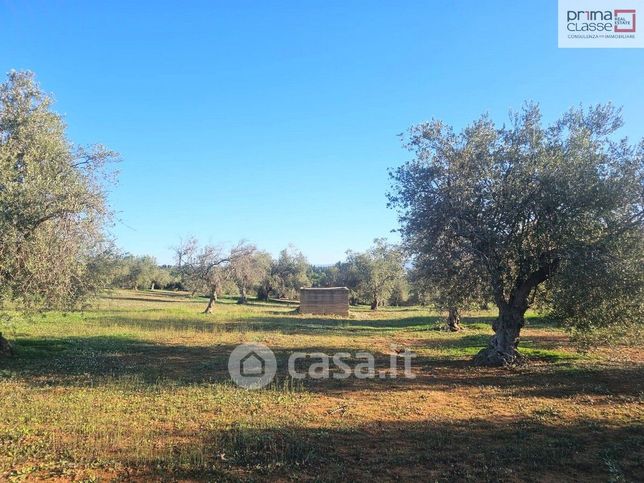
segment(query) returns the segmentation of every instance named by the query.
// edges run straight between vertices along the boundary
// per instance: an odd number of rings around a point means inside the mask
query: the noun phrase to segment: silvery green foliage
[[[310,265],[305,255],[293,245],[289,245],[286,249],[281,250],[277,259],[273,260],[268,274],[260,284],[259,293],[266,298],[270,295],[278,298],[295,299],[299,298],[299,289],[302,287],[307,287],[311,285],[310,273]]]
[[[137,256],[129,254],[125,254],[121,255],[115,254],[112,260],[111,269],[110,286],[115,287],[138,290],[145,289],[163,288],[175,280],[168,268],[159,266],[155,258],[151,256]]]
[[[246,303],[249,290],[257,288],[261,281],[265,279],[270,269],[272,261],[270,254],[266,252],[261,251],[253,244],[242,241],[231,249],[230,256],[230,261],[228,269],[231,280],[234,282],[239,292],[239,303]]]
[[[357,298],[371,304],[371,308],[375,310],[389,299],[393,292],[405,279],[405,257],[400,247],[389,243],[383,238],[374,239],[374,244],[364,252],[347,252],[346,267],[348,271],[346,278],[354,282],[347,284]]]
[[[435,120],[412,127],[407,134],[405,143],[415,158],[392,172],[393,188],[389,196],[390,205],[398,209],[405,246],[420,260],[445,260],[446,267],[470,266],[482,279],[501,312],[496,332],[513,327],[504,340],[516,345],[524,314],[540,290],[548,295],[547,301],[556,316],[579,328],[641,318],[642,296],[642,250],[644,141],[634,146],[625,139],[616,139],[616,132],[622,125],[621,112],[610,105],[599,105],[587,109],[573,108],[549,126],[544,126],[538,105],[527,104],[521,112],[512,114],[509,125],[498,127],[485,115],[458,133],[440,121]],[[447,274],[438,280],[448,292],[455,289],[454,278]],[[464,282],[462,297],[470,286]]]
[[[491,294],[485,282],[485,274],[475,258],[454,244],[454,239],[444,238],[438,242],[436,249],[429,253],[419,253],[413,259],[413,266],[410,272],[410,278],[415,288],[419,294],[423,294],[424,301],[431,303],[438,309],[444,311],[452,307],[462,310],[477,308],[487,304],[491,299]]]
[[[189,238],[175,247],[176,271],[179,275],[182,284],[194,293],[201,291],[207,293],[210,299],[205,312],[210,312],[227,283],[232,282],[239,292],[239,303],[246,303],[249,290],[256,288],[265,277],[271,267],[271,258],[269,254],[260,250],[253,244],[241,241],[226,251],[222,246],[210,245],[201,246],[195,238]]]
[[[80,300],[103,283],[99,271],[88,270],[91,264],[99,263],[106,246],[103,231],[104,222],[109,213],[105,200],[105,188],[108,175],[106,164],[115,159],[115,154],[100,146],[85,148],[75,146],[66,138],[65,127],[62,117],[51,110],[52,99],[40,89],[32,73],[11,71],[7,81],[0,86],[0,302],[10,301],[24,307],[51,307],[68,306]]]
[[[597,341],[628,343],[638,336],[644,316],[644,237],[642,232],[630,231],[618,237],[609,237],[590,254],[581,252],[579,257],[572,256],[561,266],[561,273],[546,285],[545,298],[546,305],[552,308],[550,316],[573,329],[574,340],[581,346],[587,348]],[[620,331],[609,330],[615,326],[620,326]]]
[[[230,261],[230,257],[225,251],[223,247],[210,244],[201,246],[196,238],[190,237],[175,247],[176,269],[180,276],[182,282],[187,289],[196,293],[200,291],[217,295],[227,277],[227,267]]]

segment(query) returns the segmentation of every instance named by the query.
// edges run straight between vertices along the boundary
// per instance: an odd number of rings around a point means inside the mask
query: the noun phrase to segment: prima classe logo
[[[573,32],[603,32],[632,33],[636,32],[636,9],[615,9],[606,11],[598,10],[567,10],[566,14],[567,20],[567,30]]]
[[[558,15],[558,45],[562,48],[644,48],[644,32],[638,31],[637,18],[644,3],[640,0],[559,0]]]

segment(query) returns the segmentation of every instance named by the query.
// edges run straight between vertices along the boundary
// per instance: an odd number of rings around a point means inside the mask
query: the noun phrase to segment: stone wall
[[[335,287],[331,288],[300,288],[300,313],[319,314],[330,314],[335,315],[348,316],[349,310],[349,290],[345,287]]]

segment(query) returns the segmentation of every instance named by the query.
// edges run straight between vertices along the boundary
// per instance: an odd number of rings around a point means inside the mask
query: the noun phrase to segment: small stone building
[[[330,314],[335,315],[348,316],[349,312],[349,289],[345,287],[334,287],[330,288],[300,288],[300,313],[319,314],[325,315]]]

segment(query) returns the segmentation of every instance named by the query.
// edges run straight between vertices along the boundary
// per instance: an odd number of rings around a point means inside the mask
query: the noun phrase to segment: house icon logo
[[[275,355],[268,347],[262,344],[253,343],[251,344],[242,344],[236,347],[231,353],[228,362],[228,367],[229,373],[233,381],[239,386],[248,389],[259,389],[266,386],[274,379],[277,367]]]

